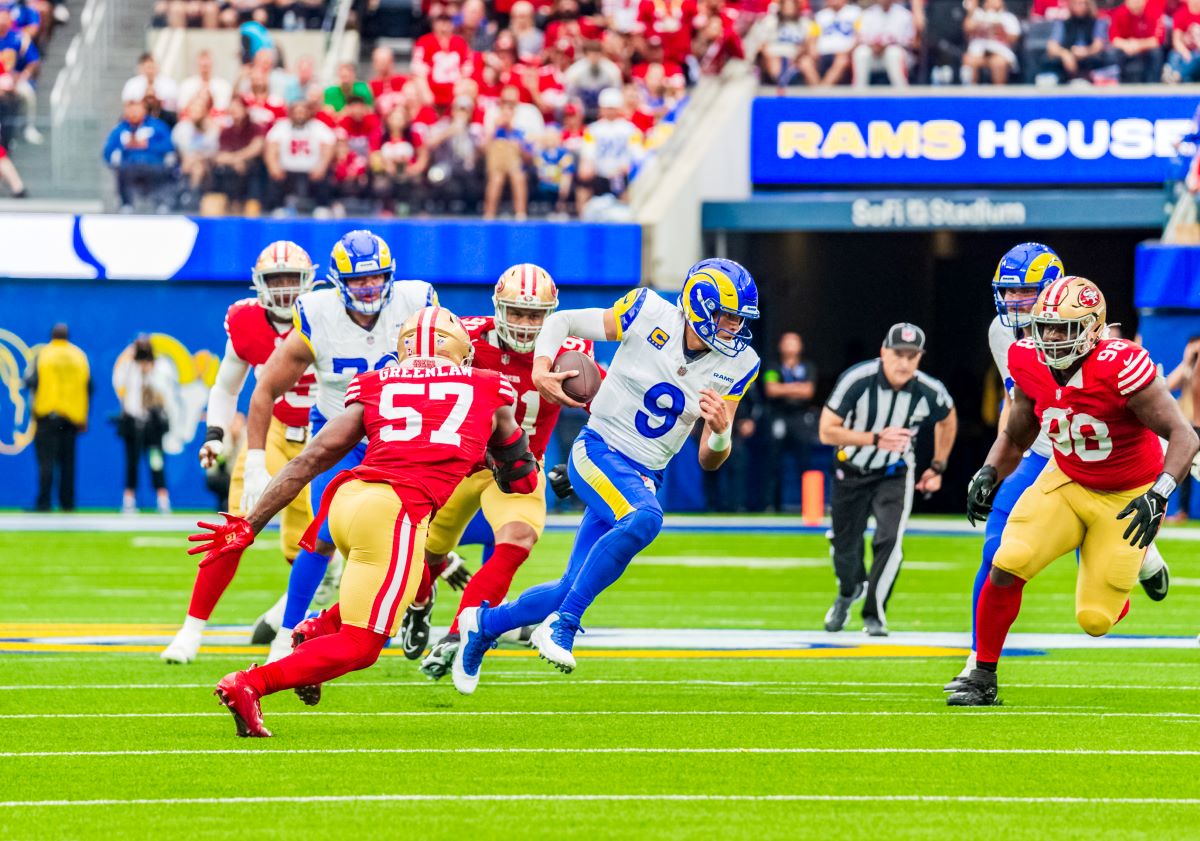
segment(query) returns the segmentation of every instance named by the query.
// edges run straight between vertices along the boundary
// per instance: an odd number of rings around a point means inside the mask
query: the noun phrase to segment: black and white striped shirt
[[[879,358],[855,365],[843,372],[825,406],[843,419],[845,428],[857,431],[880,432],[886,427],[907,427],[915,433],[919,425],[926,420],[942,421],[953,409],[953,401],[942,382],[920,371],[901,389],[892,389],[883,372]],[[882,470],[902,459],[911,467],[912,444],[905,453],[888,452],[872,445],[843,447],[846,463],[864,471]]]

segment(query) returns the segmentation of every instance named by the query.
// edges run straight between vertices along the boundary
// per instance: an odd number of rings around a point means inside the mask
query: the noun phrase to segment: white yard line
[[[947,804],[1126,805],[1200,806],[1200,798],[1034,796],[1030,797],[902,794],[830,795],[790,794],[760,795],[702,794],[423,794],[395,793],[394,794],[156,798],[78,800],[0,801],[0,808],[21,808],[161,805],[232,805],[282,803],[305,804],[430,801],[455,803],[470,802],[792,802],[864,803],[901,802]]]
[[[813,754],[857,755],[862,754],[903,755],[998,755],[1150,757],[1173,756],[1193,757],[1200,756],[1200,750],[1132,750],[1011,748],[1007,749],[965,748],[848,748],[676,747],[607,747],[585,748],[537,747],[467,747],[463,748],[410,748],[198,749],[0,752],[0,758],[111,757],[218,756],[261,757],[275,755],[408,754],[549,754],[580,755],[601,754],[648,754],[652,755],[693,754],[802,755]]]
[[[975,716],[1021,717],[1028,716],[1111,718],[1143,718],[1174,719],[1183,721],[1200,720],[1200,712],[1159,711],[1155,712],[1101,712],[1038,708],[1018,709],[1002,707],[990,707],[954,712],[943,711],[817,710],[781,710],[763,711],[741,710],[595,710],[589,711],[567,710],[534,711],[530,710],[436,710],[414,711],[285,711],[269,713],[268,718],[289,716],[324,717],[477,717],[638,716],[643,717],[666,716],[797,717],[820,716],[877,717],[939,717],[945,719],[964,719]],[[34,713],[0,714],[0,720],[89,719],[133,719],[213,717],[227,715],[222,712],[122,712],[118,713]]]

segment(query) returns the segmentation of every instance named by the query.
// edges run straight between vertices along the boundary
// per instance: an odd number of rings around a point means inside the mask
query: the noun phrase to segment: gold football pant
[[[299,540],[313,517],[309,492],[307,485],[281,513],[280,530],[281,549],[288,562],[294,560],[299,551]],[[272,416],[268,432],[265,451],[266,466],[272,477],[304,449],[306,441],[290,441],[286,438],[288,427]],[[246,450],[242,449],[236,462],[230,479],[229,496],[230,513],[241,516],[247,513],[240,510],[244,481]]]
[[[1122,536],[1130,521],[1116,519],[1117,514],[1133,499],[1145,492],[1149,485],[1125,491],[1109,492],[1086,488],[1065,475],[1052,460],[1034,483],[1021,495],[1008,520],[992,565],[1026,581],[1030,580],[1057,558],[1077,548],[1080,552],[1076,591],[1076,613],[1078,624],[1091,636],[1105,635],[1117,620],[1137,579],[1139,568],[1146,550],[1133,547]]]
[[[507,524],[517,522],[524,523],[532,528],[540,538],[546,523],[545,474],[539,473],[537,490],[528,494],[506,494],[499,489],[490,470],[484,469],[470,475],[461,482],[445,505],[440,508],[430,526],[426,548],[431,553],[441,555],[454,549],[474,515],[482,508],[485,518],[494,531]]]
[[[339,599],[342,623],[393,637],[398,629],[398,622],[413,599],[421,580],[429,517],[413,522],[396,492],[390,485],[352,480],[337,488],[329,510],[329,524],[334,543],[346,560]]]

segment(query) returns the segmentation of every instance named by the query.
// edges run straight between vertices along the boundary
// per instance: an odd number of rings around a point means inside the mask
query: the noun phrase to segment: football
[[[562,381],[564,394],[581,403],[589,403],[599,390],[602,380],[599,369],[593,359],[579,351],[567,351],[559,356],[553,368],[554,373],[573,370],[579,373]]]

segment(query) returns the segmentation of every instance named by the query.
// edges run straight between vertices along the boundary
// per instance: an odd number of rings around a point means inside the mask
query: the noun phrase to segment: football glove
[[[197,526],[205,530],[189,536],[188,541],[199,545],[189,548],[188,555],[204,553],[199,565],[203,567],[218,561],[236,563],[244,551],[253,543],[255,535],[248,521],[241,517],[221,512],[226,522],[217,524],[200,521]]]
[[[567,499],[573,492],[573,488],[568,473],[566,464],[558,464],[551,468],[547,473],[547,480],[552,490],[559,499]]]
[[[1167,498],[1152,488],[1140,496],[1132,500],[1128,504],[1117,516],[1118,521],[1132,516],[1132,518],[1123,535],[1124,539],[1129,541],[1130,545],[1138,549],[1146,548],[1153,540],[1162,522],[1167,504]]]
[[[265,463],[265,451],[252,449],[247,451],[244,467],[243,492],[240,506],[242,511],[248,513],[252,510],[262,496],[271,479]]]
[[[224,452],[224,433],[220,428],[210,427],[207,432],[205,441],[199,452],[199,460],[201,468],[207,470],[219,462]]]
[[[439,570],[433,570],[440,578],[448,583],[451,588],[457,591],[462,591],[471,579],[472,575],[463,558],[454,552],[449,552],[444,566]]]
[[[975,473],[968,487],[967,506],[967,514],[968,520],[972,526],[984,521],[991,512],[993,500],[998,486],[998,474],[996,468],[986,464]]]

